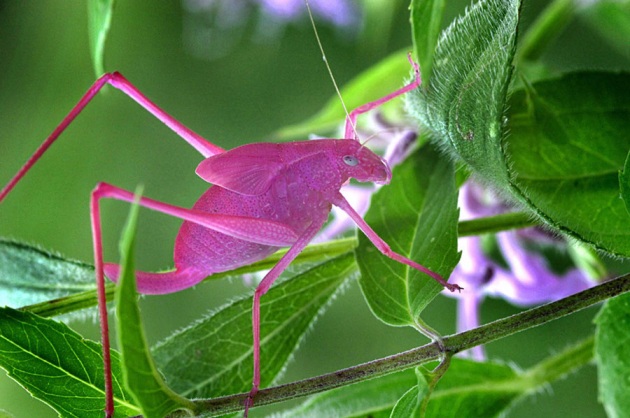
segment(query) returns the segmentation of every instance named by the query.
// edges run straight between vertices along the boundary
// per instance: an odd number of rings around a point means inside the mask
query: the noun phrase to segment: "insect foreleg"
[[[408,58],[414,70],[414,81],[403,87],[377,100],[365,104],[351,111],[349,115],[347,116],[345,126],[345,138],[357,139],[356,130],[355,131],[357,118],[361,114],[365,113],[391,100],[416,88],[421,84],[420,72],[418,64],[413,61],[410,54],[408,54]]]
[[[364,220],[350,205],[341,193],[337,193],[332,203],[347,213],[350,217],[381,253],[392,259],[409,266],[428,275],[434,279],[452,292],[461,289],[457,284],[450,284],[443,279],[440,275],[404,256],[393,251],[389,246]]]

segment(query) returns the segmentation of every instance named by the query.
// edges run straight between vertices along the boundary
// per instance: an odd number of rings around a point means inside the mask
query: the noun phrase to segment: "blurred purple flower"
[[[254,22],[255,26],[252,37],[254,41],[277,39],[287,24],[304,19],[307,13],[304,0],[184,0],[184,29],[183,33],[184,43],[191,53],[201,58],[215,59],[223,56],[232,50],[241,40],[250,22]],[[356,33],[361,22],[361,11],[354,0],[308,0],[315,19],[328,23],[348,34]]]
[[[496,233],[496,247],[503,262],[501,263],[484,252],[481,236],[459,238],[459,245],[462,256],[449,281],[455,282],[466,289],[460,294],[451,295],[458,298],[458,332],[479,326],[479,313],[480,305],[486,295],[502,298],[518,306],[534,305],[556,300],[586,289],[595,283],[583,271],[573,266],[561,273],[553,271],[547,259],[531,247],[541,243],[561,249],[567,246],[566,241],[552,236],[537,228],[528,228],[520,230]],[[468,181],[460,190],[459,203],[462,221],[506,212],[508,208],[488,190],[473,181]],[[474,359],[481,360],[485,358],[483,347],[477,346],[469,354]]]

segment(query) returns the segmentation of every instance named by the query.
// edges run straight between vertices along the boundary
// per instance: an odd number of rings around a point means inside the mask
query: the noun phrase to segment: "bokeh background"
[[[224,148],[267,139],[274,130],[300,121],[316,112],[334,92],[307,19],[281,27],[275,24],[275,33],[261,36],[255,11],[243,27],[218,40],[218,55],[211,44],[200,44],[193,55],[183,36],[190,29],[191,16],[180,1],[136,2],[118,1],[105,54],[106,69],[120,71],[154,101],[192,129]],[[143,183],[146,196],[184,206],[191,206],[207,185],[193,173],[201,158],[192,148],[119,91],[112,89],[100,94],[0,207],[0,234],[53,250],[72,258],[92,262],[88,206],[89,192],[98,181],[106,181],[130,190]],[[88,48],[86,7],[82,2],[42,1],[0,1],[0,183],[5,184],[95,79]],[[386,327],[371,315],[355,282],[332,305],[309,334],[287,370],[284,382],[311,376],[388,355],[426,343],[414,330]],[[410,45],[407,1],[387,0],[379,3],[392,8],[391,20],[384,19],[349,37],[347,32],[320,22],[319,30],[337,81],[342,84],[391,52]],[[144,298],[142,304],[150,341],[155,342],[235,296],[252,291],[241,280],[208,283],[174,295]],[[594,308],[487,346],[488,356],[525,368],[593,332]],[[509,417],[553,416],[558,417],[593,417],[606,416],[597,402],[596,369],[592,365],[517,404]],[[561,37],[562,47],[552,46],[544,58],[547,64],[558,69],[628,67],[628,58],[614,49],[586,22],[577,20]],[[179,221],[144,210],[141,215],[137,245],[138,269],[153,270],[168,267],[172,261],[172,248]],[[18,417],[52,417],[56,414],[0,372],[0,407]],[[117,260],[117,240],[129,206],[123,203],[106,201],[103,205],[106,260]],[[455,331],[455,301],[439,296],[426,312],[425,320],[444,335]],[[517,312],[517,308],[499,300],[487,300],[481,313],[485,322]],[[98,326],[93,320],[73,322],[71,326],[90,338],[98,339]],[[523,10],[525,27],[547,1],[526,1]],[[468,1],[448,1],[447,22],[462,11]],[[268,408],[253,411],[252,416],[266,416]]]

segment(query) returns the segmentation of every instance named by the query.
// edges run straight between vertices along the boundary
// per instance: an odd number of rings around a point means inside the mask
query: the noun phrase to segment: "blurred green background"
[[[180,2],[117,2],[105,57],[106,69],[120,71],[155,102],[192,129],[224,148],[266,139],[274,130],[300,121],[316,112],[334,92],[307,21],[285,27],[276,38],[260,42],[247,27],[242,38],[225,56],[209,61],[188,54],[181,39],[186,18]],[[183,206],[191,206],[207,185],[194,174],[200,155],[123,94],[111,88],[101,93],[1,206],[0,235],[16,238],[81,260],[92,261],[88,206],[89,192],[99,180],[132,190],[141,183],[147,196]],[[80,1],[0,1],[0,184],[7,182],[95,79],[89,54],[85,5]],[[288,381],[334,370],[408,349],[427,342],[413,330],[386,327],[372,317],[354,282],[318,322],[297,353],[283,380]],[[344,39],[341,33],[322,23],[319,27],[333,73],[341,85],[388,54],[410,44],[407,1],[387,1],[394,9],[390,28],[351,40]],[[210,283],[177,294],[143,299],[143,312],[150,340],[155,342],[233,297],[252,290],[236,280]],[[487,346],[489,357],[527,367],[593,332],[592,318],[596,310],[590,310]],[[597,401],[595,368],[589,367],[518,404],[509,417],[551,416],[558,417],[592,417],[605,416]],[[560,39],[564,46],[551,49],[544,58],[553,68],[615,68],[628,63],[586,24],[575,21]],[[141,214],[137,245],[138,269],[153,270],[168,267],[172,261],[172,245],[180,222],[145,210]],[[0,408],[18,417],[52,417],[57,415],[2,374],[0,378]],[[128,206],[122,202],[103,202],[105,260],[117,260],[117,241]],[[425,320],[443,334],[454,333],[455,302],[440,296],[426,312]],[[484,322],[519,311],[503,302],[489,300],[483,306]],[[93,320],[70,324],[89,338],[98,339],[98,326]],[[546,1],[525,1],[524,20],[527,26]],[[450,1],[446,15],[447,22],[463,10],[468,1]],[[252,416],[265,416],[270,409],[253,410]]]

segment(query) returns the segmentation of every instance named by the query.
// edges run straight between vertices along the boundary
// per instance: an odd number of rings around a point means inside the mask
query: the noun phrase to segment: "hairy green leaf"
[[[21,243],[0,237],[0,306],[4,305],[14,307],[18,307],[54,299],[76,293],[95,289],[94,273],[93,266],[78,261],[66,259],[58,255]]]
[[[90,46],[90,51],[96,76],[99,77],[105,72],[104,67],[104,49],[106,40],[110,27],[115,0],[88,0],[87,4],[88,8],[88,26]]]
[[[501,145],[503,118],[506,98],[512,72],[511,62],[515,52],[516,30],[518,24],[520,0],[481,0],[468,9],[465,16],[454,21],[443,33],[437,45],[431,79],[409,97],[411,111],[429,128],[435,133],[436,140],[446,151],[469,164],[477,173],[503,187],[509,185],[505,159]]]
[[[0,308],[0,367],[6,370],[9,376],[25,388],[35,397],[48,404],[64,417],[102,417],[104,404],[104,382],[102,349],[100,344],[85,339],[65,325],[52,320],[42,318],[30,313],[17,311],[10,308]],[[132,404],[130,396],[122,385],[122,375],[118,353],[112,351],[112,369],[116,412],[125,416],[136,415],[141,412]]]
[[[253,367],[252,346],[251,298],[241,298],[178,332],[156,346],[153,351],[156,361],[170,387],[186,397],[212,397],[250,391]],[[268,387],[283,368],[309,327],[347,278],[357,272],[352,252],[325,262],[301,274],[273,286],[261,301],[261,387]]]
[[[391,185],[381,188],[373,197],[369,210],[364,219],[393,250],[417,262],[447,278],[459,260],[457,249],[457,193],[453,163],[430,146],[424,146],[393,170]],[[377,317],[386,323],[397,326],[416,325],[422,310],[443,288],[432,278],[380,254],[367,237],[360,233],[356,255],[361,272],[360,285],[371,309]]]
[[[447,150],[470,165],[476,174],[511,194],[551,226],[595,247],[617,255],[630,256],[630,219],[618,194],[618,172],[630,147],[630,138],[627,134],[630,127],[630,74],[587,73],[567,75],[559,79],[542,81],[515,93],[507,105],[507,90],[511,76],[519,12],[519,1],[482,0],[469,9],[464,17],[453,23],[445,32],[438,45],[432,79],[411,98],[412,106],[419,118],[434,131],[437,141]]]
[[[610,417],[627,417],[630,413],[630,398],[628,394],[630,390],[630,382],[628,378],[630,374],[630,346],[628,342],[628,329],[630,329],[630,294],[625,294],[616,297],[606,302],[596,319],[597,328],[596,332],[595,357],[598,368],[599,397]]]
[[[135,280],[135,273],[133,260],[135,235],[139,205],[135,203],[131,208],[129,218],[121,239],[121,264],[122,268],[120,280],[117,290],[117,327],[122,356],[123,374],[126,385],[141,408],[143,415],[147,417],[161,418],[172,411],[183,408],[192,409],[191,402],[179,396],[167,387],[156,368],[149,352],[147,342],[137,301],[137,294]]]

